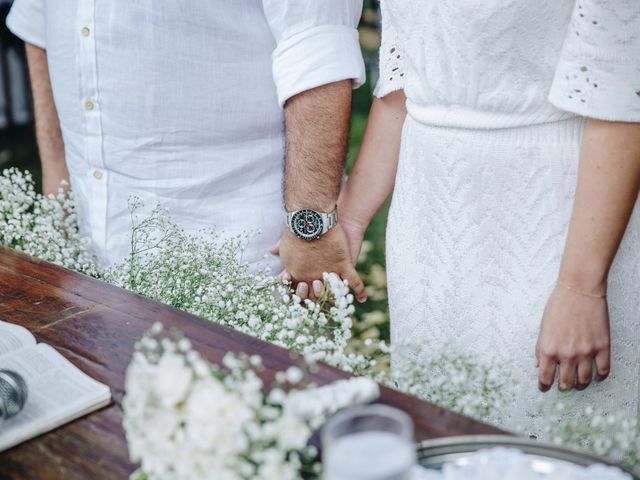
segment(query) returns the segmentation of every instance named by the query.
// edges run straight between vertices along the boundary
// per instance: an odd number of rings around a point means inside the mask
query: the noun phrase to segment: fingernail
[[[589,385],[589,383],[585,383],[587,384],[576,384],[575,388],[579,391],[585,390]]]
[[[551,387],[551,385],[550,385],[539,383],[539,385],[538,387],[541,392],[548,392]]]
[[[367,297],[365,296],[360,296],[362,297],[358,297],[357,300],[361,304],[366,302],[367,301]]]
[[[283,280],[287,282],[291,281],[291,276],[286,272],[285,271],[282,275]]]
[[[563,392],[565,392],[569,390],[569,386],[565,383],[561,382],[559,385],[559,390]]]
[[[302,298],[306,298],[308,295],[308,287],[306,283],[300,283],[297,288],[296,291],[297,295]]]
[[[320,297],[322,295],[324,288],[324,286],[322,282],[318,280],[314,280],[312,284],[313,291],[316,296],[316,297]]]

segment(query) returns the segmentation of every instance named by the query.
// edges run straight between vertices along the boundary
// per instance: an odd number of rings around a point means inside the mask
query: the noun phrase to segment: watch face
[[[291,220],[292,231],[300,238],[307,240],[313,240],[317,238],[321,235],[323,228],[323,223],[321,215],[319,213],[309,209],[304,209],[294,213]]]

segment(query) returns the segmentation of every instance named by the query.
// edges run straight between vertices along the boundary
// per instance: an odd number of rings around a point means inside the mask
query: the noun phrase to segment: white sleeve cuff
[[[303,31],[281,41],[273,53],[273,74],[279,102],[282,107],[288,99],[297,94],[313,88],[346,79],[353,79],[354,89],[365,83],[365,68],[359,43],[358,32],[354,27],[340,25],[323,25]]]
[[[16,0],[13,4],[9,14],[7,17],[6,25],[12,33],[24,41],[44,49],[46,48],[46,34],[44,12],[44,5],[42,0]]]
[[[573,14],[555,73],[548,100],[558,108],[583,116],[609,121],[640,122],[640,3],[636,0],[614,1],[590,0],[582,0],[575,4]]]
[[[549,101],[559,109],[575,113],[582,116],[608,121],[635,122],[640,122],[640,65],[636,59],[621,61],[603,59],[581,58],[577,56],[563,59],[557,68],[549,96]]]

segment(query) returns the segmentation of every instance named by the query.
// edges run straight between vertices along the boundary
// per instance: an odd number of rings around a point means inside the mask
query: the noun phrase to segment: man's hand
[[[319,239],[312,241],[301,240],[288,230],[284,232],[279,248],[280,255],[283,268],[293,282],[299,285],[297,292],[304,297],[310,294],[309,285],[313,285],[312,289],[317,297],[321,292],[317,283],[324,273],[334,273],[347,280],[355,295],[356,299],[360,302],[366,301],[365,287],[355,269],[350,246],[347,236],[339,223]]]
[[[609,373],[610,363],[610,338],[608,308],[606,298],[590,298],[561,286],[557,286],[550,297],[544,313],[536,349],[539,372],[539,390],[548,391],[554,383],[557,367],[559,367],[559,389],[564,391],[572,389],[583,390],[591,383],[595,361],[596,380],[604,380]]]

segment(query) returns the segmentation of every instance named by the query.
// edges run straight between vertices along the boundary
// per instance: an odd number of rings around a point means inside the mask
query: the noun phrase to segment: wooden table
[[[24,255],[0,246],[0,319],[27,327],[42,342],[55,346],[61,353],[86,373],[112,388],[113,403],[106,408],[0,454],[0,479],[57,480],[126,479],[134,467],[129,461],[121,420],[125,370],[131,358],[134,343],[156,321],[178,328],[191,340],[197,350],[214,362],[219,362],[228,350],[261,354],[266,368],[266,378],[294,363],[286,350],[109,285],[94,279]],[[496,429],[387,388],[382,388],[381,402],[407,411],[415,422],[417,439],[466,434],[484,434],[503,433]],[[312,379],[321,384],[350,376],[344,372],[328,366],[321,366]]]

